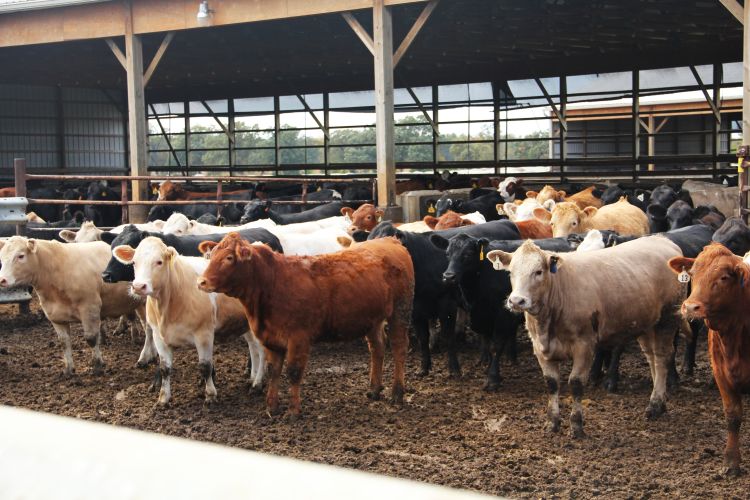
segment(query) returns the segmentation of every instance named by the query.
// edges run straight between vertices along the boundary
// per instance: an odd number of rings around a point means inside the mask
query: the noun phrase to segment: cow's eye
[[[226,258],[227,261],[232,262],[234,259],[233,255],[228,255]]]
[[[536,276],[540,276],[542,275],[542,271],[541,270],[537,270],[535,273]]]
[[[159,266],[163,265],[163,261],[162,260],[158,260],[156,263],[157,266]]]
[[[720,279],[722,281],[727,281],[729,278],[729,276],[725,274],[726,275],[722,275]]]
[[[23,260],[25,257],[25,255],[23,254],[21,254],[17,256],[18,260]]]
[[[573,227],[577,226],[577,222],[575,221],[573,221],[572,225]]]
[[[369,214],[366,218],[369,220],[373,219],[372,218],[371,214],[370,216]]]

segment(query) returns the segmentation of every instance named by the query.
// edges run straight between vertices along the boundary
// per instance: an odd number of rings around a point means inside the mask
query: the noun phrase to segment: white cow
[[[189,220],[184,214],[175,212],[166,221],[161,229],[164,234],[174,234],[179,236],[188,235],[198,235],[227,233],[244,229],[253,228],[262,228],[269,229],[277,226],[271,219],[263,219],[255,221],[239,226],[217,226],[201,223],[194,220]]]
[[[534,219],[534,210],[538,208],[543,208],[549,211],[553,209],[555,204],[554,200],[549,200],[542,204],[537,201],[536,198],[525,198],[520,204],[507,202],[503,204],[498,204],[496,207],[499,215],[506,215],[512,222],[519,222]]]
[[[46,317],[51,321],[64,348],[64,375],[71,375],[74,370],[70,337],[70,327],[72,323],[82,323],[86,342],[93,348],[92,366],[95,373],[101,373],[104,364],[99,346],[101,318],[116,317],[136,312],[143,321],[145,317],[145,300],[130,295],[128,283],[106,284],[100,277],[111,256],[110,246],[102,242],[66,244],[55,241],[45,241],[15,236],[5,241],[0,241],[0,287],[11,287],[20,285],[33,286]],[[150,332],[144,325],[146,340],[141,357],[150,356],[152,347]]]
[[[265,370],[265,353],[260,343],[251,331],[242,305],[238,300],[222,294],[201,292],[197,287],[197,280],[209,263],[207,259],[196,257],[186,257],[178,255],[175,249],[167,246],[159,238],[149,237],[141,242],[136,250],[126,245],[117,246],[111,252],[122,264],[134,266],[135,279],[132,283],[132,292],[141,297],[146,297],[146,320],[154,333],[153,337],[160,360],[161,386],[158,405],[167,405],[171,397],[171,378],[173,362],[173,348],[185,345],[193,345],[197,349],[201,376],[205,383],[205,402],[210,404],[216,401],[217,394],[214,383],[213,346],[215,337],[243,335],[248,343],[252,365],[252,386],[256,389],[261,386]]]
[[[96,227],[94,223],[90,221],[85,221],[77,231],[67,229],[61,230],[59,234],[60,238],[67,242],[84,243],[86,242],[101,241],[101,236],[104,231]],[[164,224],[164,221],[159,220],[141,224],[134,224],[138,229],[143,231],[160,232]],[[114,234],[119,234],[130,224],[124,224],[113,228],[107,232]]]

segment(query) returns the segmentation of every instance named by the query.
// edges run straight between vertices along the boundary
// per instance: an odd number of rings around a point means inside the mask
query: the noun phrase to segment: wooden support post
[[[229,143],[229,177],[232,177],[236,164],[236,139],[235,122],[234,99],[230,98],[228,100],[228,126],[229,134],[232,139]]]
[[[742,145],[750,145],[750,1],[744,4],[743,15],[743,99],[742,124]],[[748,194],[745,188],[748,184],[748,173],[747,168],[739,168],[738,182],[740,203],[739,206],[739,216],[747,221],[745,211],[748,206]],[[742,162],[742,159],[737,160]]]
[[[222,201],[223,195],[223,184],[221,179],[220,178],[217,182],[216,198],[218,202]],[[216,210],[217,210],[216,214],[217,218],[221,215],[222,208],[223,208],[221,204],[217,204]]]
[[[121,201],[123,204],[121,208],[121,224],[127,224],[129,219],[129,213],[127,204],[129,200],[128,189],[128,182],[124,179],[121,183]]]
[[[439,127],[439,99],[438,86],[434,85],[431,87],[432,91],[432,104],[433,120]],[[437,171],[437,166],[440,160],[439,155],[439,135],[433,130],[432,152],[433,160],[433,169]]]
[[[341,14],[344,19],[357,36],[362,42],[369,51],[371,53],[374,55],[374,42],[365,29],[354,16],[351,12],[345,12]]]
[[[430,0],[424,8],[406,35],[393,56],[393,67],[397,66],[400,61],[434,10],[437,6],[439,0]]]
[[[638,172],[640,168],[640,126],[641,128],[640,119],[639,96],[640,91],[639,74],[639,70],[632,70],[632,116],[633,122],[631,126],[632,134],[632,150],[633,172],[633,180],[637,182]]]
[[[125,36],[128,104],[130,159],[130,171],[133,176],[148,176],[148,156],[146,110],[143,74],[143,55],[141,38],[133,32],[132,5],[128,1],[125,6]],[[147,183],[143,181],[132,181],[132,195],[133,201],[148,200]],[[136,206],[131,212],[132,218],[131,222],[144,222],[146,217],[146,207]]]
[[[185,139],[185,171],[183,175],[186,176],[190,173],[191,139],[191,130],[189,101],[184,101],[183,105],[184,117]]]
[[[14,184],[17,197],[27,197],[27,192],[26,177],[27,169],[26,160],[23,158],[14,158]],[[16,225],[16,234],[22,236],[25,234],[25,225],[20,225]]]
[[[712,121],[711,138],[712,136],[712,152],[713,164],[712,166],[714,171],[713,176],[714,180],[718,178],[718,170],[720,166],[718,158],[721,151],[721,139],[720,132],[722,124],[722,121],[720,117],[719,121]],[[713,66],[713,99],[714,105],[721,113],[721,84],[723,77],[723,69],[721,63],[715,63]]]
[[[709,94],[707,89],[702,80],[695,66],[691,65],[689,67],[697,83],[714,115],[715,121],[720,122],[721,118],[720,112],[716,105]]]
[[[500,85],[496,82],[492,82],[493,115],[493,155],[494,171],[495,175],[499,175],[499,145],[500,123],[500,112],[499,108],[500,94]]]
[[[565,181],[565,169],[567,161],[567,133],[568,135],[566,118],[567,94],[567,81],[565,76],[561,76],[559,81],[560,97],[560,114],[562,118],[566,123],[566,127],[560,127],[560,175],[561,183]]]
[[[330,157],[330,134],[324,134],[324,147],[323,151],[324,155],[324,159],[325,175],[329,177]],[[324,129],[329,131],[330,124],[329,109],[330,105],[329,100],[329,93],[323,93],[323,114],[324,112],[323,121]]]
[[[393,58],[393,40],[391,11],[386,6],[383,0],[374,0],[373,13],[375,96],[376,120],[376,152],[378,187],[378,204],[382,207],[392,207],[395,203],[396,184],[395,165],[394,103]]]
[[[281,160],[280,156],[281,152],[280,141],[280,100],[278,95],[274,97],[274,136],[275,158],[275,176],[279,177],[279,169],[281,164]]]
[[[649,113],[647,120],[647,125],[645,128],[648,134],[647,153],[649,157],[655,157],[655,142],[656,138],[655,133],[655,121],[654,117],[652,113]],[[655,171],[655,163],[648,163],[648,171]]]
[[[174,37],[175,32],[168,32],[165,36],[161,44],[144,74],[144,86],[147,86],[149,82],[171,42]]]
[[[719,0],[720,3],[725,6],[725,7],[739,22],[744,24],[743,15],[743,8],[741,4],[735,0]]]

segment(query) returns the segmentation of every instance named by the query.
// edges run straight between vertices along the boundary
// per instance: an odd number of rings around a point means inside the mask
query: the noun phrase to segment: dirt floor
[[[140,348],[126,336],[110,336],[103,350],[107,368],[104,376],[93,376],[89,368],[90,350],[83,340],[80,327],[74,328],[73,343],[77,375],[70,379],[61,378],[61,351],[52,328],[33,302],[33,317],[18,318],[15,306],[0,306],[0,403],[42,411],[395,476],[513,497],[639,498],[658,497],[749,498],[750,474],[731,479],[719,475],[726,430],[717,389],[711,384],[704,338],[700,344],[697,374],[670,396],[667,414],[653,423],[643,416],[650,392],[647,364],[635,345],[624,356],[619,394],[609,394],[600,388],[587,388],[585,395],[585,429],[588,436],[579,442],[568,437],[565,417],[562,434],[549,437],[544,432],[546,397],[541,374],[527,339],[521,339],[518,365],[502,364],[502,388],[496,393],[482,392],[484,378],[476,348],[465,345],[460,356],[464,375],[459,381],[448,378],[444,354],[436,354],[434,374],[422,379],[416,377],[420,358],[416,352],[409,353],[407,378],[408,392],[405,405],[398,409],[385,401],[371,402],[366,397],[368,353],[364,341],[316,346],[303,385],[303,419],[293,422],[266,414],[263,395],[250,393],[244,371],[247,347],[240,339],[216,345],[218,405],[204,409],[195,352],[187,349],[177,352],[172,404],[168,409],[154,410],[156,394],[148,392],[152,372],[134,368]],[[750,439],[745,431],[741,446],[746,469],[750,468]],[[567,417],[570,400],[564,384],[562,413]],[[283,385],[282,406],[289,400]]]

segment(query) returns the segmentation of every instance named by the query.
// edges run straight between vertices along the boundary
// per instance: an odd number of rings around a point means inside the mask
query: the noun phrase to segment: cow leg
[[[159,366],[159,371],[161,380],[161,384],[157,406],[164,407],[168,405],[171,398],[171,379],[173,363],[173,351],[171,347],[166,344],[158,331],[155,331],[153,337],[155,346],[159,356],[160,361]]]
[[[98,310],[81,314],[84,333],[84,338],[87,343],[92,349],[92,359],[91,364],[93,374],[98,375],[103,374],[104,364],[100,348],[101,332],[101,321]]]
[[[606,376],[604,383],[604,387],[607,392],[613,393],[617,392],[619,380],[619,367],[621,358],[627,344],[623,343],[614,347],[609,354],[609,359]]]
[[[251,380],[251,392],[261,388],[265,373],[265,350],[258,340],[251,331],[247,331],[244,336],[248,344],[249,351],[248,362],[248,370]]]
[[[456,315],[457,311],[455,304],[450,304],[445,307],[441,307],[440,319],[441,329],[441,333],[444,338],[448,339],[448,364],[450,377],[457,378],[461,376],[460,364],[457,355]]]
[[[694,373],[696,352],[698,340],[698,337],[705,327],[703,321],[691,321],[689,323],[692,334],[692,338],[686,345],[683,361],[682,373],[686,376],[692,376]]]
[[[369,333],[366,337],[370,354],[370,386],[366,396],[372,400],[379,400],[383,389],[382,381],[385,344],[384,333],[383,331],[384,325],[379,325],[376,329]]]
[[[604,374],[603,371],[604,364],[606,363],[606,358],[610,357],[610,351],[599,346],[596,350],[595,355],[592,366],[589,376],[591,383],[595,386],[599,384],[602,380]]]
[[[213,352],[213,335],[207,334],[204,341],[197,343],[196,347],[198,352],[199,366],[200,375],[202,380],[205,384],[205,403],[209,406],[217,401],[217,392],[214,383],[214,378],[215,374],[214,367],[212,360]]]
[[[407,353],[409,341],[408,336],[408,314],[402,313],[398,316],[392,317],[389,321],[388,336],[393,357],[394,372],[393,373],[393,382],[391,394],[391,402],[395,404],[402,404],[405,391],[405,370]]]
[[[560,383],[559,362],[545,360],[541,355],[537,355],[537,359],[542,370],[547,389],[548,397],[547,415],[548,419],[546,430],[551,433],[557,433],[560,429],[559,387]]]
[[[508,331],[508,336],[505,341],[505,345],[504,350],[506,353],[511,364],[516,365],[518,364],[517,354],[518,350],[517,335],[518,326],[520,326],[517,321],[513,321],[509,323],[513,325],[512,331]]]
[[[740,474],[740,463],[739,434],[743,416],[742,397],[740,392],[731,386],[723,375],[716,376],[714,371],[715,379],[721,395],[724,412],[727,424],[728,435],[724,455],[724,467],[723,474],[730,476],[736,476]]]
[[[573,366],[568,381],[571,391],[573,402],[570,417],[570,434],[572,438],[581,438],[585,436],[583,428],[583,414],[582,401],[584,389],[594,356],[594,350],[585,344],[580,344],[575,350],[573,356]]]
[[[136,310],[136,314],[143,328],[145,336],[144,345],[137,361],[136,366],[140,368],[144,368],[156,360],[157,356],[152,326],[147,323],[146,319],[145,306],[141,306]]]
[[[63,349],[63,361],[64,365],[63,372],[63,376],[71,376],[74,372],[74,362],[72,356],[72,348],[70,336],[70,324],[52,323]]]
[[[413,326],[420,345],[421,359],[421,368],[419,374],[420,377],[428,375],[432,366],[431,355],[429,347],[429,328],[428,326],[429,322],[427,318],[419,317],[421,318],[414,318]]]
[[[266,399],[268,410],[273,415],[279,414],[279,398],[278,394],[280,377],[286,353],[283,351],[278,351],[267,349],[266,354],[268,361],[267,368],[269,372],[269,379]]]
[[[674,352],[673,341],[674,330],[670,329],[667,331],[661,330],[652,330],[639,337],[639,342],[649,362],[651,368],[653,379],[653,388],[646,414],[647,418],[651,419],[656,418],[666,411],[666,392],[670,358]]]
[[[310,346],[308,343],[298,342],[291,342],[287,354],[287,375],[290,385],[290,399],[289,414],[291,420],[295,420],[301,415],[301,384],[305,368],[309,358]],[[382,369],[382,355],[381,357],[381,371]]]
[[[119,318],[118,322],[113,332],[113,335],[119,335],[124,334],[129,325],[128,319],[126,315],[121,315]]]

